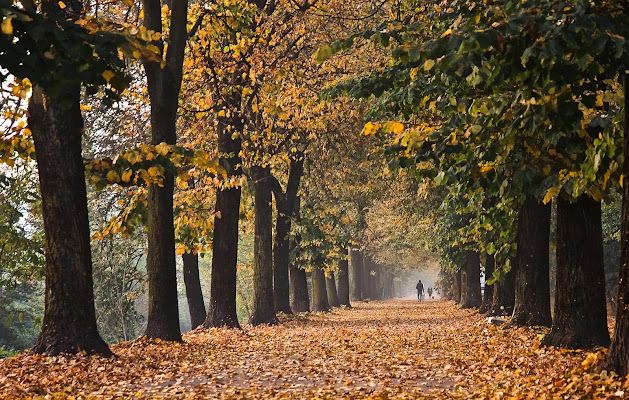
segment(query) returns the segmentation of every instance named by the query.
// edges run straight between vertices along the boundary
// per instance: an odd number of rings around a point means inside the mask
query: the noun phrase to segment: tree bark
[[[485,283],[483,296],[482,303],[479,309],[479,313],[485,314],[489,312],[490,309],[493,302],[494,285],[488,285],[486,281],[492,278],[495,267],[495,256],[493,255],[485,254]]]
[[[291,219],[294,215],[295,207],[300,181],[303,174],[303,166],[304,158],[300,153],[297,157],[290,160],[290,166],[289,175],[286,192],[282,192],[279,182],[274,178],[272,179],[274,196],[276,201],[277,214],[273,253],[273,274],[274,302],[276,312],[291,314],[289,282],[289,235],[291,227]]]
[[[482,299],[481,300],[480,283],[480,258],[478,253],[471,250],[466,250],[466,261],[461,273],[461,308],[473,308],[480,307]]]
[[[47,96],[39,87],[34,87],[28,109],[28,120],[36,148],[45,238],[45,309],[41,331],[31,351],[51,354],[88,352],[111,356],[110,349],[100,336],[97,329],[94,304],[91,251],[84,169],[81,146],[83,130],[83,120],[80,109],[78,85],[69,107],[64,108],[59,104],[60,100]]]
[[[351,307],[350,300],[349,272],[348,260],[347,259],[348,252],[347,248],[343,248],[341,251],[344,256],[344,258],[339,261],[338,282],[338,292],[339,302],[341,306]]]
[[[289,267],[290,289],[291,293],[290,294],[291,309],[293,313],[306,312],[310,312],[310,307],[306,271],[290,263]]]
[[[616,371],[620,376],[626,376],[629,372],[629,90],[629,74],[624,75],[624,90],[625,94],[624,101],[624,139],[623,183],[623,194],[621,224],[621,243],[618,292],[617,301],[616,320],[613,337],[602,366],[603,369]]]
[[[513,317],[510,324],[521,326],[551,326],[552,321],[550,309],[549,256],[549,243],[551,207],[550,203],[546,205],[540,204],[534,197],[527,197],[520,209],[517,237],[517,267],[515,271],[515,303]]]
[[[236,305],[237,262],[238,248],[238,236],[241,190],[240,186],[219,190],[216,195],[216,214],[214,221],[210,299],[207,317],[203,324],[205,328],[216,327],[240,327],[237,316]],[[238,118],[219,118],[218,133],[218,151],[222,155],[219,160],[220,165],[226,170],[228,177],[237,177],[242,174],[240,152],[242,146],[240,136],[232,137],[233,131],[227,128],[231,125],[236,132],[241,132],[243,128],[242,121]],[[241,103],[238,96],[232,100],[232,104]]]
[[[293,264],[289,264],[290,303],[292,312],[296,313],[301,312],[310,312],[310,303],[306,271]],[[294,215],[297,222],[301,221],[300,212],[300,200],[298,196],[294,205]],[[299,244],[301,238],[298,234],[294,240],[290,240],[290,251],[294,251]]]
[[[362,272],[362,277],[361,281],[362,285],[361,291],[364,300],[368,299],[371,300],[373,299],[373,295],[371,292],[371,284],[370,286],[371,278],[372,262],[371,257],[364,252],[362,252],[363,260],[362,267],[363,265]]]
[[[380,267],[372,258],[371,263],[372,270],[369,276],[370,280],[369,281],[369,286],[372,299],[377,300],[381,299],[381,293],[379,283],[381,271],[380,272]]]
[[[361,252],[357,249],[350,249],[351,268],[352,280],[350,290],[351,301],[360,301],[364,298],[362,292],[363,258]]]
[[[254,277],[253,285],[254,293],[253,310],[248,322],[252,325],[269,324],[274,324],[278,323],[275,311],[273,288],[272,229],[272,194],[270,182],[270,167],[253,166],[251,170],[251,177],[253,181],[255,218],[254,227],[255,232],[254,243]]]
[[[555,310],[551,333],[544,338],[543,344],[547,345],[570,348],[590,348],[598,346],[609,346],[610,340],[607,324],[603,260],[603,246],[601,216],[601,204],[586,195],[582,195],[573,203],[560,197],[557,201],[557,266]]]
[[[330,271],[330,277],[326,276],[326,290],[328,298],[328,302],[330,307],[340,307],[340,304],[336,284],[334,273]]]
[[[461,287],[461,277],[462,277],[460,268],[457,268],[453,273],[453,299],[456,303],[460,303],[461,301],[461,294],[462,290]]]
[[[513,267],[503,278],[502,280],[497,281],[494,285],[494,296],[492,305],[487,315],[496,316],[512,315],[514,307],[515,297],[515,275]],[[501,269],[501,266],[497,261],[496,266],[496,270]]]
[[[183,274],[185,287],[191,322],[191,329],[194,329],[199,326],[202,325],[206,317],[206,311],[201,286],[199,274],[199,254],[187,253],[182,254],[183,266]]]
[[[330,311],[330,306],[328,300],[326,287],[325,274],[323,269],[317,268],[313,268],[311,273],[312,279],[313,296],[312,303],[311,311]]]
[[[174,174],[170,171],[164,171],[163,186],[151,185],[148,192],[148,238],[147,273],[149,291],[148,296],[148,315],[145,336],[164,340],[181,341],[176,280],[175,247],[173,215]],[[151,142],[156,145],[163,142],[172,145],[176,144],[176,124],[179,94],[181,87],[184,53],[187,37],[187,0],[172,0],[170,26],[167,51],[162,40],[157,44],[161,51],[166,50],[164,66],[154,62],[144,62],[147,79],[147,84],[151,107]],[[157,0],[143,0],[145,28],[162,33],[161,1]]]

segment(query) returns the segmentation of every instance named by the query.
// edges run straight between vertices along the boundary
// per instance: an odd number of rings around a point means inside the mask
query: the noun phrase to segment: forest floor
[[[484,316],[459,308],[449,301],[425,301],[421,303],[409,299],[355,303],[352,309],[337,309],[328,313],[314,313],[281,317],[282,324],[276,326],[246,327],[241,330],[216,329],[195,331],[185,334],[182,344],[140,339],[111,346],[117,357],[110,359],[84,355],[51,357],[22,354],[0,361],[0,398],[104,399],[109,398],[248,398],[391,399],[527,398],[536,399],[629,398],[629,381],[596,370],[601,354],[539,347],[539,340],[545,329],[505,328],[489,324]]]

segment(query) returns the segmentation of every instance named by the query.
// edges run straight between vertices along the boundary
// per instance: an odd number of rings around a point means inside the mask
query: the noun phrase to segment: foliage
[[[37,179],[32,165],[20,161],[17,166],[5,174],[0,173],[0,264],[3,268],[0,272],[0,288],[14,287],[21,282],[28,282],[42,277],[44,261],[43,249],[44,237],[41,229],[40,210],[40,198],[36,187]]]
[[[28,349],[32,346],[39,331],[43,312],[43,287],[39,282],[18,283],[11,288],[0,288],[0,347],[6,356],[10,356],[11,351],[22,351]]]

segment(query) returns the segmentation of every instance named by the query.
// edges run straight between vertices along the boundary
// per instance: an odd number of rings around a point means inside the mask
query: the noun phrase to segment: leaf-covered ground
[[[355,304],[355,308],[281,318],[284,322],[280,326],[246,327],[242,330],[199,330],[186,334],[182,344],[143,340],[122,343],[111,347],[118,357],[110,359],[86,356],[46,357],[23,354],[0,361],[0,398],[291,398],[403,399],[408,398],[527,398],[536,399],[629,398],[629,381],[594,371],[601,355],[539,347],[539,335],[545,332],[522,328],[504,329],[487,323],[483,316],[457,308],[452,302],[399,300]]]

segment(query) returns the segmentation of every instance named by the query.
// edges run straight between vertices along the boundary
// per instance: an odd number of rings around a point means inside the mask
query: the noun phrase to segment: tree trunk
[[[289,264],[290,303],[292,312],[296,313],[301,312],[310,312],[310,304],[306,271],[293,264]],[[297,196],[294,206],[294,215],[297,222],[301,221],[300,212],[300,200]],[[301,238],[298,234],[294,240],[290,240],[290,251],[294,251],[299,244]]]
[[[147,254],[148,308],[147,326],[145,336],[164,340],[181,341],[179,322],[176,276],[175,247],[173,216],[174,173],[169,171],[164,171],[163,186],[152,185],[148,191],[148,250]],[[158,44],[159,49],[166,52],[164,65],[151,61],[143,63],[147,78],[147,85],[151,108],[151,142],[155,145],[164,142],[170,145],[176,144],[176,125],[179,95],[181,84],[184,53],[187,37],[187,0],[173,0],[171,5],[170,30],[168,36],[167,51],[162,40]],[[161,1],[157,0],[143,0],[145,28],[162,33]]]
[[[330,311],[330,306],[328,300],[326,287],[325,274],[322,268],[313,268],[311,273],[312,279],[313,296],[312,303],[311,311]]]
[[[289,240],[288,236],[291,228],[291,221],[288,207],[284,204],[280,205],[276,198],[277,214],[273,253],[273,283],[274,303],[275,311],[287,314],[291,314],[289,280]]]
[[[108,356],[113,354],[100,336],[97,329],[94,304],[91,251],[84,169],[81,147],[83,120],[80,109],[78,86],[69,108],[62,107],[57,99],[46,96],[40,88],[34,87],[28,109],[28,120],[36,148],[45,238],[45,309],[41,331],[32,349],[33,352],[55,355],[62,353],[96,353]]]
[[[341,306],[351,307],[350,300],[349,272],[348,260],[347,259],[348,252],[347,248],[343,248],[341,251],[344,256],[344,258],[339,261],[338,282],[338,292],[339,302]]]
[[[453,299],[456,303],[460,303],[461,301],[461,270],[462,269],[458,268],[453,272]]]
[[[240,327],[237,316],[236,305],[237,262],[238,248],[238,236],[241,190],[240,186],[219,190],[216,195],[216,204],[215,209],[217,214],[214,218],[210,299],[207,317],[203,324],[205,328],[216,327]],[[242,175],[240,154],[241,148],[241,141],[240,137],[231,138],[233,132],[226,127],[233,125],[238,132],[243,130],[242,122],[237,118],[232,119],[219,118],[218,133],[218,151],[222,156],[219,161],[221,166],[227,171],[228,177],[236,177]]]
[[[492,278],[495,266],[495,256],[493,255],[485,254],[485,268],[484,272],[485,276],[485,283],[483,295],[482,303],[479,309],[479,313],[486,314],[488,313],[491,307],[493,300],[494,285],[488,285],[486,281]]]
[[[334,273],[330,271],[329,275],[331,276],[326,276],[326,290],[328,298],[328,302],[330,307],[340,307],[340,304],[338,296]]]
[[[543,344],[547,345],[570,348],[590,348],[598,346],[608,346],[610,342],[607,320],[604,279],[601,210],[601,204],[586,195],[581,195],[574,204],[560,197],[557,201],[557,266],[555,310],[551,333],[544,338]]]
[[[290,165],[289,176],[286,191],[287,192],[283,193],[278,181],[274,178],[271,180],[275,187],[273,191],[275,196],[277,212],[276,229],[273,252],[273,272],[274,302],[276,312],[291,314],[289,280],[289,235],[291,227],[291,219],[294,215],[298,191],[301,178],[303,174],[303,166],[304,158],[300,153],[297,157],[290,160]]]
[[[363,262],[363,258],[360,250],[354,249],[350,249],[351,268],[352,280],[350,290],[351,301],[360,301],[363,299],[362,288]]]
[[[549,243],[551,204],[544,205],[539,203],[534,197],[527,197],[520,209],[517,237],[517,267],[515,271],[515,303],[513,316],[511,323],[515,325],[526,326],[551,326],[552,321],[550,309],[549,256]]]
[[[278,324],[275,309],[273,290],[272,229],[272,193],[270,183],[270,167],[253,166],[251,170],[251,177],[253,181],[255,218],[254,227],[255,232],[254,241],[254,276],[253,287],[254,293],[253,310],[248,322],[252,325],[269,324]]]
[[[186,290],[186,294],[189,308],[191,323],[191,329],[194,329],[199,326],[202,325],[206,317],[206,311],[201,286],[199,274],[199,254],[187,253],[182,254],[183,266],[183,274]]]
[[[480,283],[480,258],[478,253],[471,250],[466,250],[466,262],[461,274],[461,308],[473,308],[480,307],[482,299],[481,300]]]
[[[307,280],[306,271],[290,263],[289,267],[290,289],[291,293],[290,294],[291,309],[293,313],[306,312],[310,312],[310,307]]]
[[[494,284],[494,297],[492,305],[487,315],[497,316],[512,315],[514,307],[515,295],[515,278],[514,267],[504,276]],[[502,267],[497,261],[496,270],[502,269]]]
[[[624,75],[624,90],[625,94],[624,101],[624,139],[623,184],[623,193],[621,225],[621,243],[618,292],[617,301],[616,320],[613,337],[602,367],[616,372],[621,376],[629,375],[629,90],[629,74]]]
[[[372,272],[369,277],[370,277],[369,286],[372,299],[377,300],[381,299],[381,293],[379,283],[381,271],[380,267],[372,258],[371,263],[372,268]]]
[[[371,292],[371,279],[372,261],[370,256],[363,252],[362,251],[363,258],[362,281],[361,279],[362,285],[361,291],[364,300],[368,299],[371,300],[373,299],[373,295]]]

